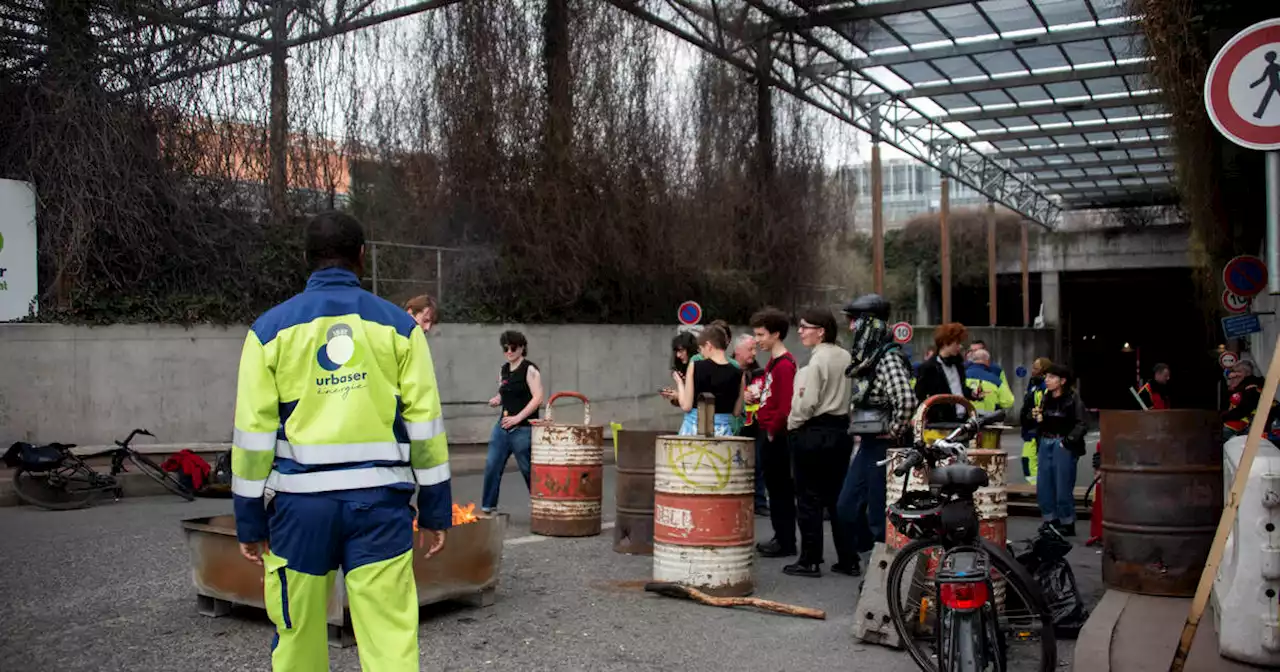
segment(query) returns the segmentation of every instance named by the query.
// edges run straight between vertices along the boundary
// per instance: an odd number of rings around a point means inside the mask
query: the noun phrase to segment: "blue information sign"
[[[1015,370],[1015,374],[1017,378],[1021,378],[1026,377],[1027,373],[1028,373],[1026,368],[1022,366],[1018,366]]]
[[[1260,333],[1262,330],[1258,316],[1255,314],[1245,314],[1222,318],[1222,326],[1224,335],[1226,339],[1240,338],[1255,333]]]

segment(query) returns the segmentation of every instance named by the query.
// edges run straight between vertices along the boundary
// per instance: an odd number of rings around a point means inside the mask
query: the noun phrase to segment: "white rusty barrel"
[[[718,596],[746,596],[754,591],[754,440],[744,437],[714,437],[705,432],[698,436],[664,436],[657,439],[655,450],[655,476],[653,574],[655,581],[678,583]],[[698,411],[704,427],[709,427],[713,409],[706,404]]]
[[[531,533],[564,538],[600,535],[602,525],[603,443],[603,426],[590,426],[590,407],[586,397],[576,392],[559,392],[548,398],[544,419],[533,421],[531,445]],[[584,402],[584,421],[581,425],[553,422],[552,405],[560,397],[574,397]]]

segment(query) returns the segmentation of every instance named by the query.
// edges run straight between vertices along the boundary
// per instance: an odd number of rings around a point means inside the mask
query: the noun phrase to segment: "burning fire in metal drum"
[[[479,517],[474,513],[475,507],[475,503],[468,504],[464,507],[460,507],[457,503],[452,503],[452,525],[458,525],[476,522]],[[419,529],[416,515],[413,522],[413,528],[415,532]]]

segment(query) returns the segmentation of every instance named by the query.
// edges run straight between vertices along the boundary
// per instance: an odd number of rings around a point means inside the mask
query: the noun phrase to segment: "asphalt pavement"
[[[756,596],[827,610],[828,620],[816,621],[739,609],[719,609],[644,593],[641,587],[652,571],[650,557],[614,554],[611,530],[589,539],[553,539],[529,535],[528,496],[519,473],[506,473],[501,509],[511,516],[496,603],[485,609],[441,604],[424,609],[420,631],[423,670],[669,670],[674,669],[779,671],[805,669],[891,672],[915,670],[905,653],[857,642],[850,635],[860,580],[834,574],[812,579],[784,576],[780,568],[792,560],[758,559]],[[168,497],[140,497],[79,511],[51,512],[24,507],[0,508],[0,668],[15,672],[267,670],[273,628],[261,611],[237,607],[229,617],[213,619],[198,614],[180,520],[231,512],[228,500],[203,500],[187,503]],[[1085,597],[1092,603],[1101,596],[1095,549],[1077,548],[1071,556]],[[455,502],[479,501],[480,475],[454,478]],[[330,649],[332,670],[359,670],[356,649]],[[1011,519],[1011,539],[1033,535],[1037,520]],[[605,523],[612,522],[614,469],[607,467],[605,495]],[[757,539],[771,536],[768,520],[757,518]],[[1069,659],[1070,643],[1060,644],[1062,660]]]

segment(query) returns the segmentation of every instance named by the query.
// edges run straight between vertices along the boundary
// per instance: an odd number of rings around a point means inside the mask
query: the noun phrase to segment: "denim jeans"
[[[531,426],[520,426],[508,431],[503,429],[499,421],[493,428],[489,443],[483,482],[482,509],[492,509],[497,507],[501,482],[509,457],[514,454],[517,465],[523,476],[528,490],[530,484]]]
[[[875,543],[885,541],[886,513],[886,467],[877,466],[877,462],[885,459],[889,443],[887,439],[864,435],[861,439],[860,446],[849,464],[837,505],[840,520],[850,527],[850,534],[857,552],[871,551]]]
[[[1076,482],[1078,458],[1065,447],[1061,438],[1039,438],[1037,453],[1038,466],[1037,483],[1037,501],[1044,521],[1056,520],[1063,524],[1075,523],[1075,510],[1074,489]]]

